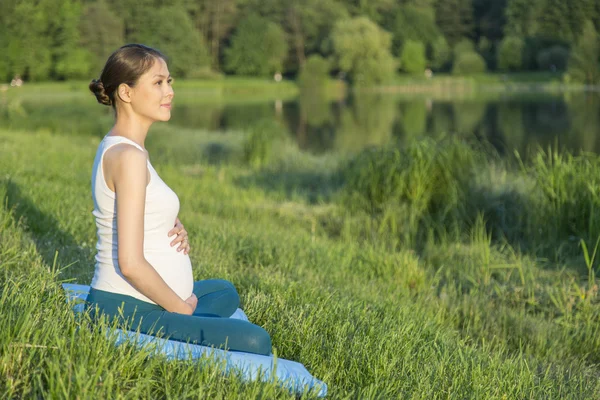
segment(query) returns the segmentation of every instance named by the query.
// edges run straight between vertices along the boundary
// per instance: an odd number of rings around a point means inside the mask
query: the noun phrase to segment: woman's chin
[[[164,122],[170,121],[171,117],[170,111],[168,115],[162,115],[157,118],[157,121]]]

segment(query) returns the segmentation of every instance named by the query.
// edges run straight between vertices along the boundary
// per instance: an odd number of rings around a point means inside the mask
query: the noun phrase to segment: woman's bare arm
[[[143,253],[145,204],[147,173],[147,155],[140,150],[131,146],[115,146],[115,152],[111,155],[110,174],[115,190],[116,196],[118,251],[118,260],[121,272],[128,282],[144,295],[168,311],[191,315],[194,310],[173,291],[145,258]]]

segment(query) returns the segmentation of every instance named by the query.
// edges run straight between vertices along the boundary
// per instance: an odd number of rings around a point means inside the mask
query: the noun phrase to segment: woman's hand
[[[185,300],[185,302],[191,309],[191,313],[188,315],[192,315],[196,309],[198,300],[195,294],[193,292],[192,294],[189,298]]]
[[[175,246],[176,244],[180,243],[180,245],[177,249],[178,252],[183,250],[185,255],[189,254],[190,248],[188,239],[188,235],[187,231],[186,231],[178,218],[176,218],[175,224],[174,228],[169,231],[168,236],[170,237],[175,234],[178,236],[171,242],[171,246]]]

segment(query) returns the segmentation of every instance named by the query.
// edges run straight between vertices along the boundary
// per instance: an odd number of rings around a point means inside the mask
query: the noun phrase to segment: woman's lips
[[[166,109],[171,109],[171,104],[162,104],[161,107],[168,108]]]

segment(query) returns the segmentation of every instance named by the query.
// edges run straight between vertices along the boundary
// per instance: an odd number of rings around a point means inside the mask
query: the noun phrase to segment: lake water
[[[446,135],[458,135],[462,137],[474,137],[491,142],[502,154],[512,154],[515,150],[524,155],[530,149],[556,147],[574,152],[586,151],[600,153],[600,97],[595,94],[579,92],[552,94],[517,94],[488,96],[484,98],[438,100],[425,97],[410,97],[388,94],[366,94],[354,95],[341,101],[330,102],[315,96],[302,96],[296,99],[216,104],[207,103],[197,104],[175,103],[170,124],[195,129],[244,131],[267,120],[277,121],[302,150],[315,153],[360,151],[364,147],[406,143],[425,136],[438,137]],[[76,132],[80,134],[103,135],[110,127],[112,118],[110,110],[95,103],[94,99],[85,97],[85,101],[54,101],[8,100],[0,101],[0,126],[9,128],[46,129],[58,132]]]

